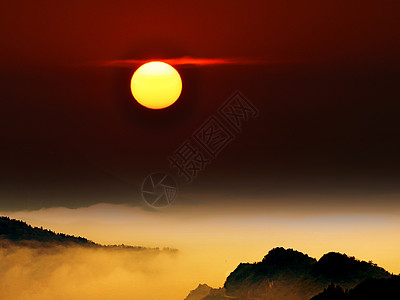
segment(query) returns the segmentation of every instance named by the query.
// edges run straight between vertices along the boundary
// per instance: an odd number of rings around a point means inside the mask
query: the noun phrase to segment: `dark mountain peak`
[[[199,300],[204,298],[209,295],[212,288],[206,284],[199,284],[197,288],[193,290],[191,290],[189,294],[185,299],[186,300]]]
[[[379,267],[371,262],[360,261],[354,257],[350,257],[345,254],[335,252],[331,252],[322,256],[318,262],[315,265],[313,269],[313,274],[324,278],[329,281],[338,282],[345,281],[354,280],[358,281],[363,280],[369,277],[379,278],[384,277],[388,277],[390,274],[382,268]]]
[[[278,247],[269,251],[269,252],[263,259],[261,263],[267,265],[271,267],[283,268],[287,267],[294,268],[304,266],[309,266],[317,261],[316,260],[301,252],[294,250],[290,248],[286,249],[282,247]]]
[[[301,252],[291,249],[286,249],[282,247],[271,249],[268,253],[261,261],[253,264],[245,263],[241,263],[228,277],[224,285],[228,292],[234,292],[244,287],[248,287],[262,283],[268,285],[275,280],[282,277],[287,278],[295,278],[302,277],[310,272],[316,260]]]
[[[237,297],[243,297],[250,294],[255,297],[258,297],[267,291],[271,299],[278,299],[289,298],[285,293],[290,293],[300,299],[307,299],[321,291],[331,283],[335,284],[330,287],[329,292],[340,294],[339,288],[335,285],[339,285],[346,289],[351,288],[368,278],[386,278],[391,277],[389,273],[371,262],[361,261],[342,253],[332,252],[323,255],[319,261],[301,252],[295,250],[279,247],[271,250],[268,253],[260,262],[252,263],[241,263],[227,278],[224,285],[227,295]]]
[[[344,254],[337,252],[330,252],[325,254],[319,259],[318,263],[321,264],[341,263],[353,263],[357,261],[355,258],[356,257],[350,257],[345,254]]]

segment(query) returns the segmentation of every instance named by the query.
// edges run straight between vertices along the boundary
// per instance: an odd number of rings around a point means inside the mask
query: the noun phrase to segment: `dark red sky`
[[[235,90],[239,90],[258,107],[261,116],[246,123],[241,134],[199,176],[191,185],[182,187],[183,192],[200,195],[213,193],[256,196],[312,194],[363,195],[380,195],[395,194],[400,191],[399,152],[399,85],[400,22],[398,16],[400,5],[397,1],[206,1],[199,2],[172,1],[149,4],[143,1],[92,1],[60,3],[52,1],[32,1],[4,2],[0,4],[0,54],[1,79],[0,88],[2,108],[0,112],[0,209],[15,209],[62,205],[75,207],[98,202],[139,203],[139,185],[146,175],[157,170],[167,170],[176,175],[168,165],[167,157],[201,125]],[[129,92],[130,69],[97,65],[99,60],[170,58],[183,56],[218,58],[239,58],[270,61],[272,64],[177,67],[183,78],[183,95],[175,105],[164,111],[148,111],[134,102]]]

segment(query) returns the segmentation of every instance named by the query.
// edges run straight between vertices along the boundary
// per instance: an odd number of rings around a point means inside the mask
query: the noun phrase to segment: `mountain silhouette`
[[[353,257],[348,257],[347,255],[334,252],[330,252],[322,256],[313,268],[312,275],[314,276],[323,282],[332,282],[337,284],[341,284],[344,288],[350,288],[354,283],[358,283],[368,278],[388,278],[389,273],[371,262],[360,261]]]
[[[139,246],[117,245],[102,245],[89,240],[83,237],[70,235],[62,233],[57,233],[40,227],[33,227],[22,220],[11,219],[5,216],[0,216],[0,247],[20,246],[33,247],[40,247],[65,246],[72,246],[91,247],[100,248],[119,249],[142,250],[152,250],[157,251],[161,250],[165,251],[174,252],[178,251],[177,249],[167,248],[148,248]]]
[[[307,300],[320,293],[328,286],[331,294],[344,292],[344,289],[350,289],[369,278],[382,279],[388,279],[391,275],[386,271],[371,262],[361,261],[342,253],[331,252],[324,255],[318,260],[300,252],[292,249],[286,249],[279,247],[271,250],[260,262],[252,263],[241,263],[227,278],[222,289],[211,289],[209,295],[200,299],[204,300],[219,299],[264,299],[279,300],[283,299],[290,300]]]
[[[199,286],[195,289],[191,291],[190,291],[189,295],[183,300],[198,300],[202,299],[207,296],[208,296],[212,288],[206,284],[199,284]]]
[[[56,233],[52,231],[45,229],[31,226],[22,221],[8,218],[9,217],[0,217],[0,240],[7,240],[15,242],[31,241],[42,242],[72,243],[82,245],[95,245],[95,243],[86,239],[82,237],[76,237],[71,235],[67,235],[62,233]]]

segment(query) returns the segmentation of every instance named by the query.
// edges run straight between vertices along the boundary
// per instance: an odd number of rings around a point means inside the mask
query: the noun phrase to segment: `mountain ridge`
[[[293,300],[307,300],[322,292],[331,284],[338,285],[344,290],[348,290],[354,288],[359,284],[369,279],[387,279],[391,278],[391,274],[384,269],[371,262],[365,262],[338,252],[330,252],[325,254],[318,260],[296,250],[279,247],[270,250],[261,261],[253,263],[240,263],[237,267],[227,278],[222,288],[218,289],[211,289],[206,297],[198,298],[190,298],[190,300],[204,300],[237,299],[244,300],[248,299]]]
[[[57,233],[47,229],[43,229],[43,227],[34,227],[21,220],[13,219],[6,216],[0,216],[0,247],[19,246],[34,248],[42,247],[65,246],[75,246],[95,248],[116,249],[142,250],[165,251],[177,252],[179,250],[165,247],[163,248],[151,248],[139,246],[133,246],[121,244],[122,245],[105,245],[99,244],[80,236],[76,237],[77,236],[61,233]]]

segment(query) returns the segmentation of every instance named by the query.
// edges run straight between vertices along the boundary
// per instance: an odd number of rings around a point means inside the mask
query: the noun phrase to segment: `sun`
[[[177,70],[167,63],[159,61],[153,61],[141,65],[134,73],[131,79],[131,85],[130,85],[132,94],[138,103],[150,109],[162,109],[171,105],[176,102],[180,95],[182,90],[182,80]]]

